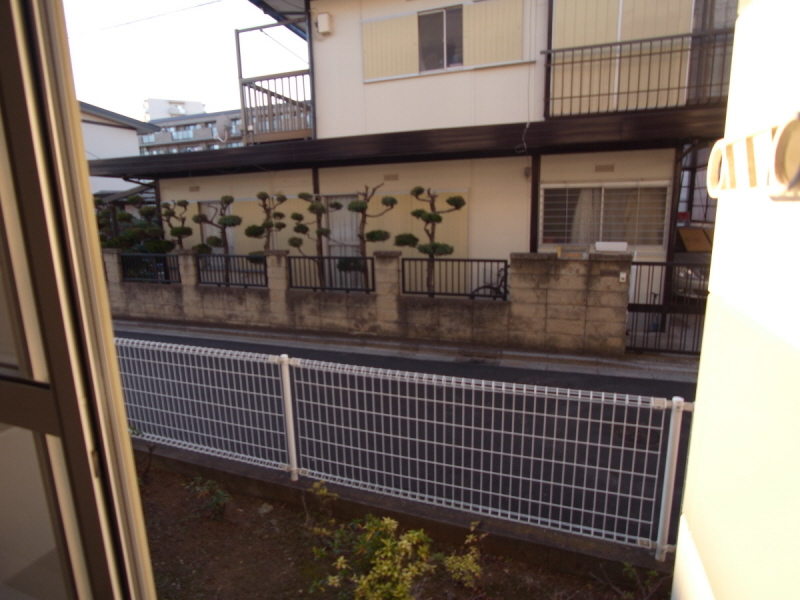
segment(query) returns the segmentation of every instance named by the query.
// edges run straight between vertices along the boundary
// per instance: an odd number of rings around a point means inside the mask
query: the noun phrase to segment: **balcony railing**
[[[546,109],[548,117],[609,113],[724,103],[728,93],[733,37],[732,29],[544,51],[548,56],[548,95]]]
[[[306,138],[312,136],[312,117],[311,88],[309,70],[252,78],[241,79],[244,120],[244,132],[248,143]]]

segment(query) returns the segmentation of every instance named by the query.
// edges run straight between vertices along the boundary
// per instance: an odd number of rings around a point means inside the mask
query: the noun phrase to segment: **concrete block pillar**
[[[198,282],[196,251],[189,249],[181,249],[174,251],[178,258],[178,265],[181,282],[182,312],[185,317],[190,320],[202,320],[204,316],[203,304],[199,296],[199,292],[197,288]]]
[[[381,332],[389,334],[394,334],[398,332],[399,324],[399,316],[398,303],[401,290],[401,251],[377,251],[374,253],[375,267],[376,307],[377,323]]]
[[[589,255],[589,264],[586,319],[586,351],[598,354],[620,354],[624,352],[626,343],[627,315],[632,258],[631,254],[612,254],[594,253]]]
[[[122,274],[120,256],[121,251],[119,249],[103,248],[102,253],[106,277],[110,289],[112,285],[117,286],[122,282]]]
[[[288,251],[284,250],[270,250],[266,252],[268,285],[270,298],[270,311],[269,320],[272,325],[286,326],[292,322],[287,299],[287,293],[289,288]]]
[[[196,252],[193,250],[182,249],[184,250],[176,250],[175,253],[178,257],[178,263],[181,281],[182,285],[187,286],[196,286],[198,282],[196,256]]]

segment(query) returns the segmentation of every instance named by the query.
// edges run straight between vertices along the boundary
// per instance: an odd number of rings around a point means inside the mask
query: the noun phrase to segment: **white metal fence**
[[[274,468],[361,489],[626,544],[653,548],[662,560],[668,548],[677,455],[683,401],[446,377],[231,351],[122,339],[116,340],[133,434],[147,440]]]

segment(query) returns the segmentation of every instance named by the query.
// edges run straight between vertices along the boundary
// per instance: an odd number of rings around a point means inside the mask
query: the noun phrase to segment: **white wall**
[[[723,193],[719,200],[710,283],[710,293],[702,353],[673,593],[675,600],[710,598],[730,600],[765,598],[776,600],[797,598],[797,542],[800,537],[800,433],[800,322],[796,300],[800,297],[800,243],[800,201],[774,201],[762,186]],[[797,53],[797,25],[800,21],[800,3],[788,0],[755,0],[742,10],[737,26],[725,139],[734,140],[765,130],[796,116],[800,110],[800,81],[787,66]]]
[[[91,160],[139,155],[138,135],[134,129],[121,127],[116,125],[102,123],[100,119],[90,115],[82,114],[82,130],[87,161]],[[91,176],[90,181],[90,188],[93,193],[103,190],[113,191],[130,189],[134,185],[121,179]]]
[[[315,100],[318,137],[325,138],[396,131],[520,122],[543,119],[545,73],[543,57],[540,53],[547,41],[547,0],[524,0],[523,61],[518,64],[404,76],[397,79],[365,83],[362,48],[362,21],[408,14],[448,5],[435,0],[417,0],[412,3],[404,0],[316,0],[312,4],[312,17],[324,11],[332,16],[332,34],[321,35],[314,31]]]

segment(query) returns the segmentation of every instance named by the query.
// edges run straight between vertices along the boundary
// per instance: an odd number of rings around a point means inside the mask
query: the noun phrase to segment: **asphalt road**
[[[425,360],[371,353],[367,347],[363,352],[353,352],[351,348],[344,350],[318,349],[246,341],[237,339],[223,340],[199,337],[191,337],[152,333],[120,331],[115,334],[120,337],[278,355],[285,353],[292,357],[379,368],[515,383],[671,398],[678,395],[688,401],[694,401],[696,384],[686,382],[547,370],[539,370],[498,365],[485,361]]]

